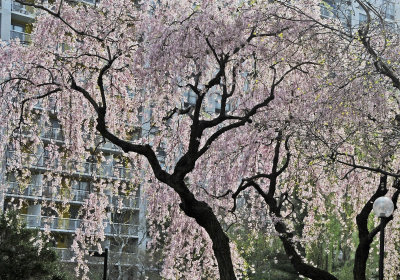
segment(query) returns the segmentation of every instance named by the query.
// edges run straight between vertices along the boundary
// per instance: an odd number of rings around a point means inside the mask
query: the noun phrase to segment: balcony
[[[47,227],[54,231],[58,231],[75,232],[76,229],[80,227],[81,220],[77,219],[62,218],[56,217],[51,217],[32,215],[20,215],[24,221],[25,221],[28,228],[38,228],[43,229]]]
[[[21,155],[17,157],[15,151],[9,150],[8,150],[6,154],[7,164],[11,164],[12,162],[16,162],[21,163],[24,167],[37,168],[46,168],[47,166],[45,163],[44,156],[31,153],[21,153]],[[54,163],[51,165],[54,166]]]
[[[34,184],[29,184],[25,186],[21,186],[18,182],[8,182],[7,196],[21,196],[25,197],[59,200],[61,201],[65,199],[69,202],[80,203],[87,199],[89,195],[89,191],[85,190],[74,189],[66,188],[56,188],[56,189],[45,186]],[[124,208],[135,209],[139,209],[140,198],[121,195],[116,195],[114,196],[109,196],[109,203],[114,206]]]
[[[43,139],[60,141],[64,141],[64,137],[61,128],[53,127],[45,127],[43,132],[41,134],[41,138]]]
[[[12,30],[10,32],[10,39],[19,39],[22,44],[29,44],[30,40],[31,42],[30,34],[18,31]]]
[[[124,168],[126,167],[110,164],[102,163],[80,162],[82,163],[76,162],[68,162],[71,164],[75,165],[76,172],[81,175],[93,176],[94,175],[106,178],[117,179],[131,179],[132,177],[130,168]]]
[[[42,197],[47,198],[51,198],[61,200],[65,199],[69,202],[82,202],[88,197],[89,193],[89,191],[81,190],[66,188],[56,188],[56,191],[52,188],[46,186],[45,188],[44,186],[42,193]]]
[[[75,219],[55,217],[40,216],[36,215],[31,215],[21,214],[20,216],[26,224],[28,228],[36,228],[43,229],[48,228],[52,231],[75,232],[75,230],[79,228],[81,224],[81,219]],[[107,223],[104,231],[106,235],[121,235],[137,237],[138,233],[138,225],[131,224],[111,223]]]
[[[7,194],[12,195],[24,196],[33,197],[38,197],[42,196],[42,187],[39,185],[28,184],[28,185],[24,187],[20,186],[17,182],[10,182],[7,190]]]
[[[114,206],[122,206],[122,208],[137,209],[139,208],[139,204],[140,198],[138,197],[132,197],[120,195],[121,196],[117,196],[109,197],[109,203]]]
[[[84,200],[88,197],[89,193],[89,191],[79,190],[74,190],[73,188],[72,192],[73,196],[71,200],[72,201],[82,202]]]
[[[105,234],[108,235],[118,235],[137,236],[138,234],[139,229],[138,225],[131,224],[113,223],[108,223],[105,229]]]
[[[81,0],[82,2],[93,5],[96,3],[96,0]]]
[[[46,198],[50,199],[63,200],[64,197],[70,202],[82,202],[88,197],[89,191],[73,189],[58,189],[54,191],[53,189],[48,187],[44,187],[40,185],[29,184],[25,186],[21,186],[16,182],[10,182],[7,191],[7,195],[22,196],[36,198]]]
[[[105,178],[124,180],[130,180],[132,177],[132,169],[119,165],[103,163],[82,162],[64,159],[60,160],[52,160],[43,154],[38,155],[31,153],[22,153],[20,157],[16,157],[15,152],[10,150],[6,152],[7,158],[7,163],[10,164],[14,161],[20,160],[20,163],[25,167],[49,170],[58,170],[65,172],[81,175],[91,176],[99,176]]]
[[[25,15],[25,16],[34,17],[34,9],[31,7],[26,6],[14,1],[12,1],[11,10],[12,12]]]

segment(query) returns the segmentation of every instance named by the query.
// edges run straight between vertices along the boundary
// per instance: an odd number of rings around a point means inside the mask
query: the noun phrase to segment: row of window
[[[321,16],[329,18],[329,17],[338,16],[341,20],[346,19],[347,23],[345,24],[351,24],[351,17],[352,13],[349,6],[351,3],[350,1],[330,0],[324,0],[321,4]],[[384,0],[380,7],[382,14],[384,14],[385,18],[389,20],[395,20],[396,11],[396,7],[394,2]],[[367,20],[367,15],[361,12],[359,14],[359,24],[361,24]]]
[[[184,107],[187,107],[191,105],[195,105],[196,104],[197,96],[193,91],[188,91],[185,95],[187,102],[184,102]],[[221,110],[221,102],[222,96],[218,94],[214,94],[213,99],[212,109],[216,112],[214,113],[219,113]],[[230,111],[231,110],[231,106],[228,102],[228,104],[226,104],[226,111]]]

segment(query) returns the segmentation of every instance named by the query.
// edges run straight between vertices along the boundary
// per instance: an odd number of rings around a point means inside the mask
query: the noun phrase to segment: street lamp
[[[89,252],[94,254],[92,255],[95,257],[102,257],[104,258],[103,269],[103,280],[106,280],[107,278],[108,259],[108,248],[104,248],[106,249],[104,250],[101,255],[99,252],[95,251],[91,251]]]
[[[391,216],[394,210],[394,205],[391,199],[387,197],[380,197],[375,200],[375,201],[373,205],[373,210],[376,216],[377,216],[381,219],[380,224],[380,248],[379,269],[379,280],[383,280],[384,256],[384,222],[385,218],[387,218]]]

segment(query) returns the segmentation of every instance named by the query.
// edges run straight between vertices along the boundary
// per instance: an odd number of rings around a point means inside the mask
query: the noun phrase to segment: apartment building
[[[100,162],[94,151],[92,156],[81,162],[64,160],[55,161],[50,158],[46,147],[49,143],[62,145],[64,141],[63,129],[58,120],[56,108],[50,112],[44,112],[40,102],[34,108],[39,122],[41,122],[41,113],[50,116],[50,121],[43,122],[40,133],[41,145],[28,150],[22,156],[23,168],[28,169],[31,175],[29,182],[22,183],[16,180],[15,171],[10,172],[7,168],[15,159],[13,148],[9,146],[2,160],[0,177],[1,183],[9,185],[6,192],[0,195],[2,210],[18,205],[28,227],[50,230],[54,240],[54,245],[63,262],[73,262],[74,253],[70,248],[76,230],[82,226],[80,209],[83,204],[90,194],[97,191],[93,183],[94,178],[106,180],[110,182],[116,181],[125,185],[124,190],[117,194],[110,192],[106,194],[111,205],[119,208],[110,207],[107,214],[108,219],[104,220],[106,241],[102,244],[103,249],[108,248],[108,257],[109,271],[113,269],[124,275],[123,279],[136,279],[140,258],[145,249],[146,244],[145,213],[145,205],[140,185],[132,185],[132,166],[124,156],[121,150],[110,142],[100,143],[104,140],[99,136],[97,140],[98,146],[96,151],[100,151],[105,159]],[[11,0],[0,0],[0,31],[1,39],[6,41],[18,38],[22,44],[29,44],[30,38],[31,25],[35,17],[35,10]],[[43,178],[50,169],[60,171],[61,185],[57,186],[50,184]],[[93,257],[88,257],[89,264],[101,267],[105,258]],[[135,129],[132,137],[140,137],[141,128]],[[30,131],[22,131],[22,137],[30,137]],[[86,0],[89,5],[95,0]],[[61,211],[54,211],[55,207]]]
[[[62,260],[71,263],[74,255],[70,249],[75,231],[82,226],[78,211],[91,192],[95,192],[93,185],[93,177],[116,180],[128,185],[131,181],[131,165],[123,163],[124,159],[122,151],[113,144],[107,142],[98,146],[107,160],[101,162],[97,161],[94,156],[81,162],[65,161],[55,162],[51,160],[44,147],[38,147],[34,153],[27,151],[23,157],[24,167],[30,170],[32,175],[30,181],[22,187],[12,172],[6,172],[7,165],[14,157],[12,147],[9,148],[3,160],[0,180],[7,183],[9,187],[1,200],[1,205],[4,209],[23,200],[27,202],[21,207],[22,216],[26,221],[28,227],[46,229],[50,230],[55,240],[54,245]],[[101,245],[109,250],[109,261],[110,266],[126,267],[128,271],[140,261],[141,253],[145,251],[146,242],[145,215],[145,205],[141,186],[131,186],[132,192],[116,194],[108,193],[108,199],[112,205],[122,205],[122,210],[118,212],[109,211],[105,229],[106,241]],[[1,39],[6,41],[19,38],[20,42],[28,44],[30,39],[31,24],[34,20],[35,14],[33,9],[11,0],[0,0],[0,31]],[[363,23],[366,19],[366,14],[355,1],[333,0],[326,0],[321,2],[321,17],[329,18],[337,15],[344,24],[351,28]],[[40,137],[44,145],[48,143],[57,143],[61,145],[64,141],[63,130],[57,118],[57,113],[55,109],[51,114],[51,122],[43,126]],[[400,19],[400,4],[394,0],[376,0],[388,24],[394,27]],[[57,169],[62,171],[62,184],[56,187],[44,183],[43,177],[49,169]],[[209,102],[210,106],[207,110],[218,112],[221,108],[221,96],[216,93]],[[196,103],[196,95],[191,92],[187,92],[183,106]],[[60,215],[48,207],[49,202],[67,209]],[[90,257],[89,262],[93,264],[103,264],[103,258]],[[131,137],[139,137],[142,130],[150,130],[144,125]],[[125,279],[135,279],[135,274],[125,273]],[[37,111],[43,110],[39,102],[35,108]],[[67,184],[71,187],[66,192],[63,184]],[[29,137],[29,131],[25,131],[23,137]],[[85,0],[89,4],[93,4],[95,0]]]
[[[335,17],[339,18],[344,25],[351,30],[357,28],[367,20],[367,15],[363,8],[354,0],[322,0],[321,3],[321,17],[326,18],[330,18]],[[388,28],[394,29],[398,29],[400,27],[398,26],[400,19],[400,2],[395,0],[373,0],[367,2],[371,3],[376,8],[376,12],[378,12],[381,16]],[[376,16],[372,15],[376,20]]]

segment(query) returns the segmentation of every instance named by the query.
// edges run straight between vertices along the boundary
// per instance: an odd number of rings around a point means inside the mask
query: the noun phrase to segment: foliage
[[[60,263],[55,251],[51,248],[51,244],[48,239],[37,230],[27,229],[23,223],[18,217],[15,212],[2,213],[0,220],[0,278],[5,280],[20,279],[38,279],[61,280],[69,279],[66,274],[60,271]]]
[[[237,245],[238,250],[240,254],[245,260],[247,267],[247,271],[248,279],[252,280],[273,279],[292,280],[299,279],[298,275],[291,265],[289,259],[285,253],[279,240],[276,236],[270,236],[268,232],[252,232],[244,229],[234,231],[234,234],[230,234]]]

